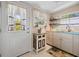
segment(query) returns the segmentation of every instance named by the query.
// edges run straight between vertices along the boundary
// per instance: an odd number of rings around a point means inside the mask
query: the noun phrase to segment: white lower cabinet
[[[74,36],[73,43],[73,54],[79,56],[79,35],[74,35],[73,38]]]
[[[76,55],[76,56],[79,56],[79,35],[71,34],[71,33],[59,33],[59,32],[54,32],[48,36],[51,36],[50,38],[50,41],[49,44],[50,44],[51,41],[51,45],[55,46],[55,47],[59,48],[72,54]],[[51,35],[52,35],[52,36]]]
[[[72,45],[73,41],[72,35],[67,34],[63,34],[62,39],[61,48],[66,51],[70,53],[72,53],[73,45],[72,47],[73,43]]]

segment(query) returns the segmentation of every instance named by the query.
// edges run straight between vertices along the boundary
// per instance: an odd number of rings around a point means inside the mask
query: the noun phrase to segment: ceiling
[[[24,3],[28,3],[33,6],[33,7],[41,10],[44,11],[51,13],[53,13],[61,10],[68,7],[77,3],[77,1],[27,1]]]

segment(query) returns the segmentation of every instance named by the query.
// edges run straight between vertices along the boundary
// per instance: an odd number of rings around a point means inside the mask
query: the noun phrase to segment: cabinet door
[[[46,36],[46,42],[51,45],[53,45],[53,33],[52,32],[48,32]]]
[[[61,40],[61,34],[59,33],[54,33],[54,37],[53,41],[54,45],[55,46],[59,48],[60,48]]]
[[[41,40],[38,40],[38,48],[39,50],[42,46],[41,45]]]
[[[55,36],[55,32],[52,32],[51,35],[51,43],[54,47],[54,42]]]
[[[79,56],[79,35],[74,35],[73,44],[73,54]]]
[[[72,36],[71,34],[63,34],[62,38],[63,37],[62,39],[61,48],[66,51],[72,53],[72,45],[73,41]]]
[[[45,39],[42,39],[42,44],[41,42],[43,48],[44,46],[45,48]]]

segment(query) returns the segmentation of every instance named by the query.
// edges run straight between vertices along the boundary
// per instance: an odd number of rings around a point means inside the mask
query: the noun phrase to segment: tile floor
[[[20,57],[54,57],[48,53],[47,50],[51,48],[51,46],[46,45],[46,49],[45,49],[37,54],[33,51],[25,54],[22,56]]]
[[[48,53],[47,50],[53,47],[50,47],[52,46],[46,45],[46,49],[45,49],[37,54],[33,51],[25,54],[20,57],[54,57],[54,56]],[[70,55],[66,53],[66,57],[74,57]]]

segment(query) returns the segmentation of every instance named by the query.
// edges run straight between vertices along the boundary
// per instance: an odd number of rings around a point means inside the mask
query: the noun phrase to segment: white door
[[[26,24],[26,30],[19,30],[19,31],[16,31],[16,30],[10,31],[8,29],[9,26],[8,26],[8,19],[7,18],[8,18],[8,4],[4,2],[2,3],[2,25],[5,31],[2,33],[2,41],[1,41],[2,47],[1,47],[2,51],[1,51],[2,56],[6,56],[6,57],[15,57],[20,55],[26,52],[27,52],[32,50],[30,50],[31,49],[31,42],[30,41],[31,41],[31,31],[30,30],[31,30],[30,25],[28,25],[30,23],[30,21],[27,22],[27,24]],[[23,16],[21,11],[21,16]],[[27,19],[27,20],[30,20],[30,19]],[[13,16],[12,14],[11,16]],[[10,25],[11,23],[9,23]],[[10,13],[13,14],[13,13]],[[21,19],[23,19],[21,18]],[[4,23],[4,22],[6,22]],[[5,28],[4,27],[5,26]],[[17,6],[16,6],[17,7]],[[16,8],[15,9],[16,9]],[[13,9],[12,9],[13,10]],[[19,13],[18,13],[19,14]],[[9,14],[10,15],[10,14]],[[12,22],[13,23],[13,22]],[[4,25],[4,26],[3,25]]]

